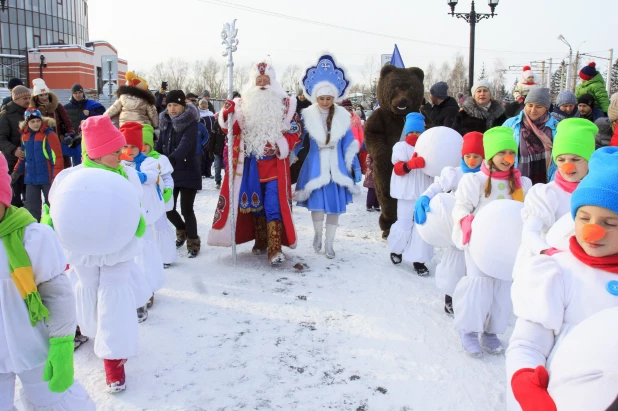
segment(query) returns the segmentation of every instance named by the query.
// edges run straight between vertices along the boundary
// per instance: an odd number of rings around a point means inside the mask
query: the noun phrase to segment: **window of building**
[[[18,38],[17,29],[17,25],[15,24],[10,24],[10,45],[12,49],[19,49]]]
[[[11,7],[16,7],[16,0],[9,0],[9,4],[7,4]]]
[[[25,14],[24,10],[18,9],[17,12],[17,18],[18,16],[17,23],[20,25],[24,25],[25,23]]]
[[[32,10],[32,0],[25,0],[25,9],[28,10]]]
[[[46,16],[42,15],[41,16],[40,22],[40,26],[42,29],[46,29],[47,27],[47,21]]]
[[[38,0],[39,4],[39,10],[41,13],[45,13],[45,0]]]
[[[8,23],[8,13],[6,12],[0,12],[0,22],[4,23]]]
[[[40,36],[36,35],[34,37],[33,35],[34,42],[34,46],[35,48],[40,46],[41,44],[41,40]]]
[[[4,48],[10,48],[9,24],[2,24],[4,25],[0,25],[1,43],[1,47]]]
[[[30,48],[34,47],[33,30],[33,28],[31,27],[26,27],[26,35],[27,47]]]
[[[32,12],[28,11],[26,11],[26,24],[27,26],[31,26],[33,25]]]
[[[20,9],[24,9],[25,7],[24,0],[17,0],[17,8]]]
[[[26,49],[27,47],[26,34],[25,26],[18,26],[19,44],[19,49]]]

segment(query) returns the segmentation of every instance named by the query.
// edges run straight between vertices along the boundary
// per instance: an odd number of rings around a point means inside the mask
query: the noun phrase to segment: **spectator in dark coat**
[[[595,123],[600,131],[595,135],[595,148],[597,149],[603,147],[609,146],[613,135],[613,131],[611,125],[611,120],[607,117],[602,117],[595,121]]]
[[[194,211],[194,202],[197,191],[202,189],[202,180],[196,152],[199,115],[198,108],[192,104],[187,104],[185,94],[180,90],[171,90],[167,96],[167,109],[160,114],[159,121],[160,134],[155,149],[159,152],[167,156],[174,169],[172,176],[174,183],[174,209],[167,212],[168,219],[176,227],[177,237],[176,247],[181,247],[186,241],[190,259],[199,253],[201,244],[197,229],[197,223]],[[180,195],[180,215],[176,209],[177,200]]]
[[[505,110],[502,104],[492,99],[491,85],[487,81],[483,80],[475,84],[472,89],[472,93],[473,97],[466,99],[462,106],[461,110],[455,117],[452,128],[456,130],[462,136],[470,132],[475,131],[483,133],[492,127],[502,125],[506,120]]]
[[[201,97],[202,99],[206,99],[208,103],[208,109],[212,112],[214,113],[215,111],[213,104],[210,101],[210,91],[208,90],[204,90]]]
[[[167,82],[162,82],[162,84],[159,90],[160,91],[155,92],[154,97],[155,95],[155,106],[158,114],[159,114],[166,109],[166,102],[167,86],[168,88]]]
[[[297,102],[296,108],[296,112],[300,115],[302,110],[303,110],[308,107],[312,104],[305,96],[303,91],[302,90],[298,90],[296,98]]]
[[[25,111],[29,107],[31,94],[29,89],[22,85],[13,88],[12,93],[12,97],[13,101],[8,103],[5,109],[0,112],[0,150],[7,160],[10,174],[12,172],[19,158],[25,158],[25,154],[21,149],[21,134],[19,124],[24,118]],[[22,174],[13,184],[13,196],[11,204],[18,207],[24,207],[25,191],[24,177]]]
[[[208,100],[202,98],[199,103],[200,122],[205,128],[207,132],[206,144],[210,138],[213,134],[213,128],[215,121],[214,113],[208,109]],[[213,178],[211,169],[212,169],[213,158],[209,157],[207,150],[202,157],[201,166],[201,172],[203,177]]]
[[[8,81],[7,87],[11,93],[14,87],[21,85],[22,87],[24,84],[22,80],[18,78],[13,78]],[[2,102],[0,111],[4,110],[7,104],[11,102],[12,100],[12,95],[8,95],[10,96],[5,97]]]
[[[435,126],[441,126],[452,127],[455,117],[459,111],[459,104],[452,97],[448,96],[448,86],[446,82],[438,82],[431,87],[430,92],[430,98],[432,105],[427,113]]]
[[[72,96],[68,103],[64,105],[64,107],[74,127],[78,131],[78,135],[70,146],[63,147],[64,149],[63,154],[71,157],[73,166],[79,165],[81,162],[81,138],[79,135],[80,126],[82,121],[90,117],[103,115],[106,111],[105,107],[96,101],[85,98],[82,85],[76,84],[72,88]]]
[[[594,122],[600,118],[605,117],[604,113],[599,108],[595,106],[595,98],[590,94],[584,94],[579,97],[577,101],[578,105],[578,113],[574,116],[577,117],[587,119]]]
[[[209,157],[214,160],[216,190],[220,189],[222,180],[221,173],[224,164],[223,161],[224,149],[226,145],[226,136],[223,132],[215,117],[212,129],[207,146],[207,152]]]

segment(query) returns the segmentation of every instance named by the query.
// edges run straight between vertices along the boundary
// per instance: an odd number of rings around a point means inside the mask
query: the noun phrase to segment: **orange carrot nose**
[[[130,148],[125,148],[122,152],[119,158],[120,158],[120,160],[132,161],[134,159],[131,157],[132,151]]]
[[[514,156],[509,154],[503,157],[505,161],[511,164],[514,164],[515,162]]]
[[[577,166],[573,163],[566,163],[561,166],[562,173],[570,173],[574,171],[576,167]]]
[[[584,242],[588,242],[593,243],[603,238],[607,234],[604,228],[596,224],[586,224],[583,228],[582,233]]]
[[[469,160],[465,160],[466,164],[470,167],[474,166],[475,164],[475,160],[473,159],[467,159]]]

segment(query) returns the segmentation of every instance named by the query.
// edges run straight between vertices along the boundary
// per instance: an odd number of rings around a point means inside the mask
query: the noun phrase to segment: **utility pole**
[[[552,58],[550,58],[549,61],[549,67],[547,81],[548,87],[551,88],[552,70]]]
[[[614,49],[613,48],[609,50],[610,54],[609,58],[608,71],[607,81],[606,84],[608,96],[612,97],[611,96],[611,81],[613,73],[613,53]]]
[[[561,63],[561,70],[560,87],[559,86],[561,92],[562,91],[564,90],[563,86],[565,83],[566,78],[565,74],[566,70],[564,59]]]
[[[577,76],[577,72],[579,64],[580,55],[579,50],[576,55],[574,64],[572,68],[571,79],[572,79],[572,83],[570,86],[571,92],[575,92],[578,74]]]
[[[544,86],[545,80],[545,63],[544,59],[541,63],[541,86]]]

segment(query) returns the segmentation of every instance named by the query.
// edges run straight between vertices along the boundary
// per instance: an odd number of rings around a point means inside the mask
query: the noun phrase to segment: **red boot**
[[[106,382],[110,393],[115,393],[123,391],[126,389],[124,364],[128,361],[125,359],[114,360],[104,359],[104,366],[106,374]]]

